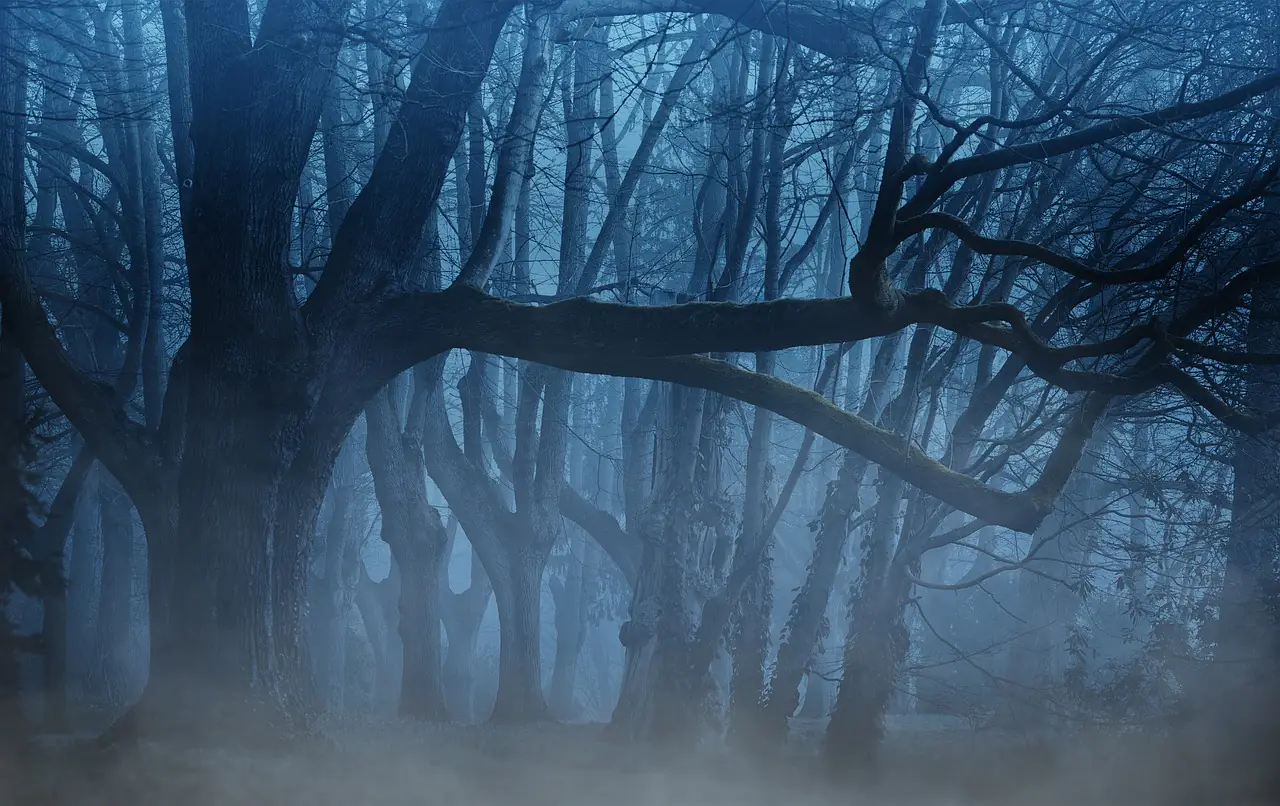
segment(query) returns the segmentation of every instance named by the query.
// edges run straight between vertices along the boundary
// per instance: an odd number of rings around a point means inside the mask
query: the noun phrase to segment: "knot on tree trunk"
[[[655,636],[660,610],[656,599],[650,598],[637,604],[633,609],[632,618],[622,624],[619,630],[619,641],[625,649],[637,649],[643,646]]]

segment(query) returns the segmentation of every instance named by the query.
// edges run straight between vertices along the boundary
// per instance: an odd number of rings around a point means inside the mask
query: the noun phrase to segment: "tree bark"
[[[69,727],[68,694],[68,589],[65,569],[70,536],[75,522],[77,505],[90,478],[94,463],[92,456],[78,441],[73,441],[75,457],[51,505],[46,519],[39,532],[37,546],[32,553],[37,562],[49,564],[57,568],[62,577],[58,584],[51,586],[44,594],[41,631],[44,648],[43,663],[43,726],[47,733],[63,733]]]
[[[697,485],[694,481],[705,397],[699,390],[665,386],[659,394],[661,417],[659,422],[654,479],[658,485],[634,527],[644,549],[628,621],[622,625],[619,637],[626,651],[626,664],[619,698],[610,729],[619,737],[665,741],[685,747],[697,739],[698,729],[708,717],[709,669],[722,635],[707,636],[708,640],[698,645],[694,578],[707,559],[694,533],[693,514]]]
[[[413,719],[440,721],[447,718],[441,653],[441,580],[446,559],[447,533],[438,513],[428,500],[422,453],[421,423],[403,430],[390,388],[381,393],[366,409],[368,428],[367,448],[382,516],[382,538],[390,548],[401,574],[399,628],[404,654],[401,689],[400,714]],[[414,389],[414,398],[430,393],[419,381]],[[410,411],[419,411],[422,404],[416,402],[410,405]]]
[[[593,603],[596,576],[600,558],[600,549],[596,544],[583,540],[571,542],[568,558],[569,568],[565,578],[553,580],[551,586],[555,607],[556,649],[552,675],[548,691],[548,703],[551,715],[562,721],[572,721],[579,717],[579,705],[575,699],[579,662],[588,634],[588,609]]]
[[[440,569],[443,553],[434,540],[400,540],[394,549],[402,574],[400,602],[400,634],[404,649],[400,710],[401,716],[424,721],[445,721],[447,717],[442,658],[440,608]]]
[[[547,714],[541,683],[541,585],[545,557],[516,555],[501,567],[490,569],[499,621],[500,656],[497,694],[491,719],[496,724],[518,724],[544,720]]]
[[[104,703],[114,710],[127,704],[132,697],[131,649],[134,560],[134,536],[132,506],[113,478],[103,477],[99,484],[99,526],[102,537],[103,554],[94,646],[94,676],[95,686]]]
[[[474,661],[480,627],[492,596],[492,587],[481,561],[473,549],[471,553],[471,574],[470,585],[464,592],[453,594],[442,581],[442,589],[448,596],[444,622],[448,638],[448,646],[444,667],[445,690],[451,718],[464,723],[473,723],[479,719],[474,682]]]
[[[395,609],[399,597],[398,584],[399,573],[393,559],[391,572],[387,579],[377,583],[372,580],[362,561],[357,586],[356,601],[374,657],[375,671],[372,704],[374,712],[380,714],[394,714],[398,707],[402,674],[402,647],[398,639]]]
[[[903,618],[911,588],[903,569],[896,563],[892,567],[876,569],[874,560],[863,564],[863,574],[874,577],[862,583],[851,604],[849,619],[852,626],[846,640],[843,662],[843,672],[822,751],[829,768],[836,773],[864,773],[875,765],[883,733],[884,719],[893,692],[897,674],[909,650],[909,635]]]
[[[356,474],[351,446],[349,442],[340,453],[330,490],[331,510],[325,531],[324,564],[315,601],[314,625],[317,638],[312,645],[313,650],[318,706],[339,713],[343,710],[347,632],[348,598],[353,592],[347,587],[348,567],[359,553],[358,535],[363,528],[356,511]]]

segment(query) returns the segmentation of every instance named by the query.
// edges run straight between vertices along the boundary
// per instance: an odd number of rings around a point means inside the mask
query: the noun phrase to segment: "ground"
[[[42,806],[388,806],[427,804],[431,806],[719,806],[844,806],[861,803],[893,806],[960,806],[966,804],[1130,806],[1193,803],[1242,805],[1262,802],[1229,795],[1193,759],[1187,745],[1141,735],[1101,735],[1050,744],[972,730],[961,723],[903,719],[892,723],[882,771],[876,782],[835,784],[819,775],[804,740],[778,763],[746,762],[717,747],[672,758],[606,741],[601,726],[544,726],[502,729],[356,723],[331,726],[331,741],[271,754],[234,748],[175,750],[145,743],[133,749],[106,752],[50,746],[0,759],[0,804],[21,803]]]

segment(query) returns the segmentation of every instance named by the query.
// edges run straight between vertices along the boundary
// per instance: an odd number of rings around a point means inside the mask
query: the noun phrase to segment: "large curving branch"
[[[1016,354],[1041,374],[1056,372],[1069,362],[1124,352],[1156,334],[1155,328],[1139,327],[1106,341],[1062,346],[1048,345],[1035,333],[1022,311],[1006,302],[957,306],[935,289],[904,293],[892,310],[872,309],[855,298],[789,299],[755,303],[696,302],[666,306],[642,306],[573,298],[542,306],[512,302],[461,286],[444,291],[406,294],[387,300],[373,317],[382,351],[368,355],[368,373],[388,378],[446,349],[457,348],[530,359],[554,365],[554,358],[648,358],[705,353],[768,352],[798,347],[853,342],[883,336],[917,324],[931,324]]]
[[[1068,422],[1039,479],[1024,491],[1013,493],[999,490],[941,464],[898,435],[835,406],[821,396],[771,376],[751,372],[721,361],[693,356],[654,359],[591,359],[551,358],[546,362],[565,370],[646,378],[710,390],[778,413],[880,465],[933,496],[986,522],[1032,533],[1050,511],[1080,457],[1095,424],[1105,412],[1110,398],[1100,395],[1088,396],[1075,417]]]
[[[527,359],[566,370],[647,378],[708,389],[775,411],[880,464],[951,505],[990,522],[1031,532],[1045,516],[1077,461],[1096,418],[1084,418],[1065,433],[1039,482],[1020,494],[1001,492],[944,466],[896,435],[834,406],[820,396],[772,377],[743,370],[727,363],[696,357],[663,358],[679,353],[777,350],[790,346],[859,340],[878,333],[858,316],[850,300],[790,300],[749,305],[703,303],[665,308],[647,308],[574,300],[540,308],[516,305],[475,293],[450,292],[402,297],[400,316],[412,301],[417,334],[429,333],[436,350],[455,347]],[[391,330],[388,347],[413,340],[413,332]],[[897,329],[904,325],[885,315],[877,325]],[[394,307],[382,321],[396,321]]]
[[[4,250],[0,246],[0,299],[4,300],[3,313],[7,327],[12,327],[19,348],[59,408],[84,439],[90,453],[101,460],[132,494],[158,489],[159,459],[142,425],[130,419],[121,407],[119,396],[112,388],[92,381],[73,365],[41,310],[33,309],[35,301],[12,281]]]
[[[936,316],[940,294],[907,296],[892,312],[867,312],[864,305],[853,299],[789,299],[749,304],[704,302],[652,307],[573,298],[542,306],[510,302],[467,287],[456,286],[441,292],[418,292],[389,297],[368,314],[374,326],[369,341],[378,348],[364,351],[358,376],[345,379],[345,386],[360,389],[377,389],[408,368],[448,349],[465,349],[515,357],[528,356],[541,363],[555,365],[555,358],[647,358],[714,352],[770,352],[794,347],[858,341],[881,336]]]
[[[376,388],[400,372],[446,349],[465,349],[522,358],[554,366],[567,361],[625,360],[708,353],[757,352],[862,341],[921,324],[933,325],[1012,353],[1043,379],[1069,391],[1129,394],[1175,380],[1169,374],[1149,383],[1134,375],[1065,368],[1070,362],[1124,354],[1145,343],[1160,344],[1170,334],[1182,336],[1186,331],[1152,322],[1135,326],[1111,339],[1060,346],[1046,344],[1018,307],[1004,302],[957,306],[938,290],[902,293],[900,303],[890,310],[874,309],[854,298],[788,299],[749,304],[698,302],[667,306],[639,306],[575,298],[540,306],[510,302],[461,286],[444,291],[406,294],[385,301],[373,316],[379,350],[369,352],[363,371]],[[1252,285],[1280,274],[1280,260],[1246,269],[1216,291],[1197,300],[1185,316],[1197,322],[1236,305]]]
[[[57,335],[28,276],[20,251],[10,245],[5,225],[0,222],[0,299],[3,303],[4,328],[11,330],[24,357],[54,402],[84,439],[90,453],[103,462],[136,500],[145,500],[144,494],[159,490],[160,458],[143,425],[129,418],[122,405],[128,391],[120,382],[116,388],[96,382],[76,367]]]
[[[388,363],[368,371],[393,374],[428,354],[455,348],[505,355],[572,371],[646,378],[703,388],[772,410],[880,464],[936,498],[988,522],[1033,531],[1061,490],[1092,428],[1113,398],[1170,386],[1229,425],[1249,432],[1270,426],[1271,417],[1233,411],[1183,371],[1161,361],[1142,361],[1127,374],[1064,369],[1064,363],[1083,358],[1124,354],[1147,340],[1162,355],[1169,336],[1180,337],[1196,322],[1238,301],[1251,285],[1280,271],[1278,263],[1255,266],[1200,300],[1168,327],[1153,323],[1098,343],[1055,347],[1042,342],[1015,307],[1001,304],[956,306],[935,290],[906,295],[892,311],[868,311],[854,299],[786,300],[755,304],[699,303],[661,307],[643,307],[574,299],[540,307],[507,302],[470,289],[406,295],[388,301],[378,318],[384,350],[372,351]],[[1019,494],[996,490],[929,457],[899,437],[834,406],[821,397],[780,380],[743,370],[730,364],[692,356],[697,353],[770,351],[799,346],[859,341],[921,323],[934,324],[1013,352],[1041,377],[1067,391],[1087,393],[1079,415],[1066,429],[1039,481]]]

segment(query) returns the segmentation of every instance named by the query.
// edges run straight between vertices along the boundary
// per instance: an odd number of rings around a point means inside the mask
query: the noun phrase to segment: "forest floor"
[[[879,776],[872,782],[834,784],[819,772],[809,746],[815,731],[805,729],[787,756],[772,762],[744,759],[719,746],[668,759],[606,740],[601,725],[546,725],[526,728],[432,727],[394,723],[345,724],[333,729],[333,745],[266,755],[228,746],[217,750],[175,750],[150,744],[75,763],[48,753],[22,760],[0,758],[0,805],[47,806],[413,806],[830,806],[956,806],[976,804],[1019,806],[1139,806],[1143,804],[1261,804],[1210,790],[1213,778],[1167,741],[1131,735],[1039,742],[990,731],[975,732],[960,723],[909,717],[891,722]]]

